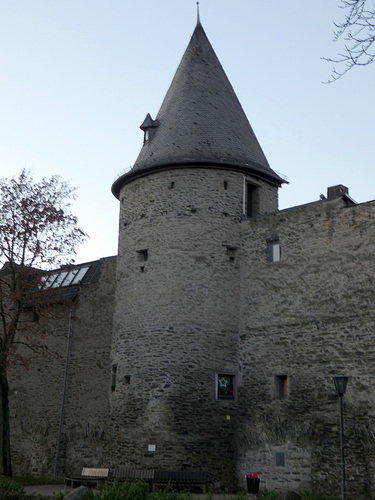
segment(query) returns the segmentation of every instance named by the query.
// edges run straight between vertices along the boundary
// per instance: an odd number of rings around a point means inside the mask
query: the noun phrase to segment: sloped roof
[[[43,274],[38,290],[33,293],[23,301],[22,306],[24,308],[33,307],[37,304],[45,304],[49,302],[59,302],[59,300],[68,301],[72,301],[76,299],[82,286],[91,284],[97,282],[99,277],[101,261],[94,261],[88,263],[72,266],[74,265],[63,266],[56,270]]]
[[[198,22],[190,41],[155,120],[148,115],[141,129],[147,128],[147,123],[151,123],[153,133],[148,136],[132,169],[113,184],[112,191],[117,198],[122,185],[135,177],[161,168],[199,164],[231,166],[243,169],[279,185],[284,181],[271,169],[265,156],[236,95],[204,31],[202,25]]]

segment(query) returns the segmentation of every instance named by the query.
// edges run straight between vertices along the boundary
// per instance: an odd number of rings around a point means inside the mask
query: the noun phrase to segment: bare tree
[[[337,59],[323,58],[328,61],[340,65],[340,69],[333,68],[331,76],[330,82],[337,80],[344,75],[355,66],[366,66],[374,62],[375,58],[375,5],[373,0],[341,0],[340,8],[346,10],[345,18],[343,22],[335,23],[334,42],[343,39],[345,43],[343,51],[339,53]]]
[[[12,476],[10,440],[8,367],[20,361],[16,347],[21,344],[35,350],[35,340],[22,319],[22,314],[25,307],[32,300],[35,307],[41,295],[40,289],[43,278],[43,269],[49,269],[64,263],[72,263],[72,258],[75,254],[75,247],[86,240],[87,236],[78,226],[78,220],[70,211],[71,201],[75,199],[75,190],[57,176],[35,182],[30,173],[23,170],[17,179],[0,179],[0,328],[0,474]]]

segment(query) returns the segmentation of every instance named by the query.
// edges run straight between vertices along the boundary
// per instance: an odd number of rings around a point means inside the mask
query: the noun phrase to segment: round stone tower
[[[241,387],[240,355],[238,351],[241,281],[241,219],[277,210],[277,189],[283,181],[270,167],[235,94],[199,21],[155,121],[148,114],[141,128],[144,132],[144,144],[133,168],[113,184],[112,191],[120,201],[119,251],[112,359],[111,414],[114,432],[111,444],[112,462],[129,467],[207,470],[214,482],[224,484],[235,480],[235,471],[237,402]]]

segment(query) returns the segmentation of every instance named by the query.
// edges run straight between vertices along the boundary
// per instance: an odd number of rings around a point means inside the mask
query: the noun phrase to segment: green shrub
[[[179,494],[179,500],[193,500],[192,494],[188,491],[184,491]]]
[[[141,480],[138,480],[133,482],[126,482],[120,483],[116,482],[112,485],[108,486],[108,485],[100,487],[95,495],[95,500],[147,500],[149,493],[149,488],[148,484]],[[91,500],[89,497],[83,500]]]
[[[176,491],[166,490],[157,490],[150,495],[150,500],[179,500],[180,496],[179,495]]]
[[[142,481],[135,481],[131,483],[128,492],[128,500],[147,500],[147,498],[149,494],[149,486],[146,482]]]
[[[23,486],[17,482],[11,479],[1,478],[0,481],[0,489],[3,493],[2,500],[22,500],[25,496],[25,492]]]
[[[245,491],[241,490],[234,496],[233,500],[246,500],[246,495]]]
[[[276,499],[278,495],[276,492],[272,491],[268,492],[266,492],[261,494],[259,498],[261,499],[259,500],[276,500]]]

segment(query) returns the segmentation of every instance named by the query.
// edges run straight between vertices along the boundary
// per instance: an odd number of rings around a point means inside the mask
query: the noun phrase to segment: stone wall
[[[300,490],[312,488],[323,493],[340,494],[340,480],[339,404],[331,377],[342,370],[350,376],[347,393],[344,399],[347,447],[348,492],[354,495],[368,491],[374,496],[374,427],[375,393],[370,382],[375,374],[374,310],[375,202],[348,207],[340,199],[303,206],[244,222],[241,297],[240,353],[242,378],[239,396],[239,451],[238,472],[240,477],[253,468],[261,474],[263,487],[279,489],[286,485]],[[281,262],[269,263],[267,257],[267,240],[279,238],[281,249]],[[283,377],[287,377],[287,397],[280,397],[278,385]],[[276,466],[276,451],[285,451],[285,466]]]
[[[375,497],[375,469],[374,436],[375,392],[372,387],[375,371],[374,313],[375,202],[348,207],[342,197],[277,212],[277,188],[261,185],[260,207],[262,215],[247,219],[243,215],[243,180],[242,173],[211,169],[186,168],[156,172],[125,185],[121,193],[119,257],[102,259],[99,281],[82,287],[74,304],[66,396],[57,473],[78,472],[83,466],[202,469],[210,472],[210,480],[217,491],[245,486],[245,473],[259,472],[262,490],[310,490],[337,496],[340,492],[339,404],[331,376],[343,370],[350,378],[344,401],[348,494]],[[47,330],[42,354],[20,350],[30,361],[28,371],[16,367],[11,370],[11,429],[15,473],[53,474],[62,405],[70,308],[58,306],[39,325]],[[234,376],[234,400],[217,399],[217,378],[221,374]],[[269,262],[268,242],[279,240],[282,255],[279,262]]]
[[[112,329],[116,258],[101,259],[99,281],[82,287],[76,300],[71,304],[58,305],[46,311],[46,316],[40,316],[38,324],[30,324],[30,331],[34,331],[36,342],[44,347],[36,352],[21,347],[19,352],[28,362],[28,368],[12,366],[9,373],[11,393],[10,399],[11,413],[11,436],[14,474],[54,474],[66,371],[66,360],[69,331],[71,335],[67,376],[67,386],[58,465],[58,475],[79,470],[84,466],[107,466],[107,457],[103,457],[103,447],[108,419],[108,397],[111,373],[109,358]]]

